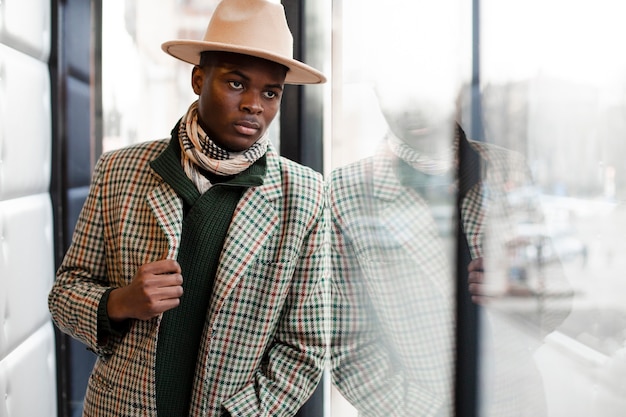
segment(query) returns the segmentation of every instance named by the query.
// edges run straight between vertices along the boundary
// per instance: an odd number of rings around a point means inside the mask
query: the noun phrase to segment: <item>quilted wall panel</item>
[[[47,308],[47,294],[54,278],[52,206],[49,193],[51,158],[51,137],[50,80],[47,63],[50,50],[50,0],[1,0],[0,5],[0,417],[51,417],[56,415],[56,374],[54,333]]]
[[[56,377],[54,349],[54,333],[52,324],[48,322],[31,334],[29,338],[0,362],[0,392],[4,398],[0,402],[0,417],[18,417],[43,416],[52,417],[56,415],[56,392],[54,388]]]
[[[47,64],[4,45],[0,44],[0,121],[0,200],[4,200],[48,191],[50,179],[51,126],[50,115],[50,84]]]
[[[50,2],[47,0],[3,0],[0,4],[0,42],[22,52],[32,56],[42,62],[47,62],[50,51],[50,32],[51,28],[50,21]]]
[[[51,203],[47,194],[40,194],[0,202],[0,234],[2,238],[0,272],[2,279],[2,314],[0,314],[0,324],[2,328],[0,335],[0,357],[4,357],[26,340],[29,336],[49,320],[47,305],[47,296],[51,283],[51,271],[53,267]]]

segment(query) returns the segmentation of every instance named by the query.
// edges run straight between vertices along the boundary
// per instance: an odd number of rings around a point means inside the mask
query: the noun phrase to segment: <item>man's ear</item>
[[[199,96],[201,92],[204,79],[204,70],[199,66],[194,66],[192,72],[191,82],[194,93]]]

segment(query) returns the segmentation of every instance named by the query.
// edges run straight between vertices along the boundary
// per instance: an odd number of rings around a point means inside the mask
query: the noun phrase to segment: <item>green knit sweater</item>
[[[236,206],[244,190],[249,187],[261,185],[266,167],[264,156],[241,174],[216,183],[214,178],[209,178],[214,185],[202,195],[181,169],[179,141],[173,139],[166,151],[150,164],[176,192],[183,200],[185,209],[180,246],[177,259],[182,269],[184,294],[178,307],[164,313],[160,327],[157,348],[156,369],[156,398],[159,417],[188,416],[198,352],[204,328],[221,250]]]

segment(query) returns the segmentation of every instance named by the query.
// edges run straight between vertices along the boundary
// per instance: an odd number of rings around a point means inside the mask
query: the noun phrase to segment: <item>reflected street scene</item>
[[[454,414],[455,352],[463,352],[466,341],[458,338],[457,299],[468,296],[479,312],[475,332],[478,338],[476,416],[621,416],[626,396],[620,382],[625,376],[626,311],[624,307],[624,257],[620,255],[621,236],[626,229],[626,175],[622,162],[626,154],[626,58],[613,52],[626,34],[616,17],[626,12],[620,1],[583,2],[483,0],[479,2],[391,2],[385,8],[342,0],[335,5],[332,170],[329,180],[332,227],[333,270],[332,409],[342,415],[445,416]],[[457,229],[467,242],[469,274],[457,268]],[[580,31],[582,24],[594,30]]]

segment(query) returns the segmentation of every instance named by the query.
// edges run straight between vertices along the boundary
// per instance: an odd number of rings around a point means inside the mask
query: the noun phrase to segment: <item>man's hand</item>
[[[138,270],[129,285],[115,289],[110,293],[107,305],[107,311],[111,320],[120,321],[130,318],[147,320],[178,306],[183,292],[182,284],[183,280],[180,265],[174,260],[166,259],[142,265]]]
[[[478,304],[483,304],[486,302],[485,289],[484,279],[483,258],[479,257],[471,261],[468,266],[468,273],[469,291],[472,297],[472,301]]]

